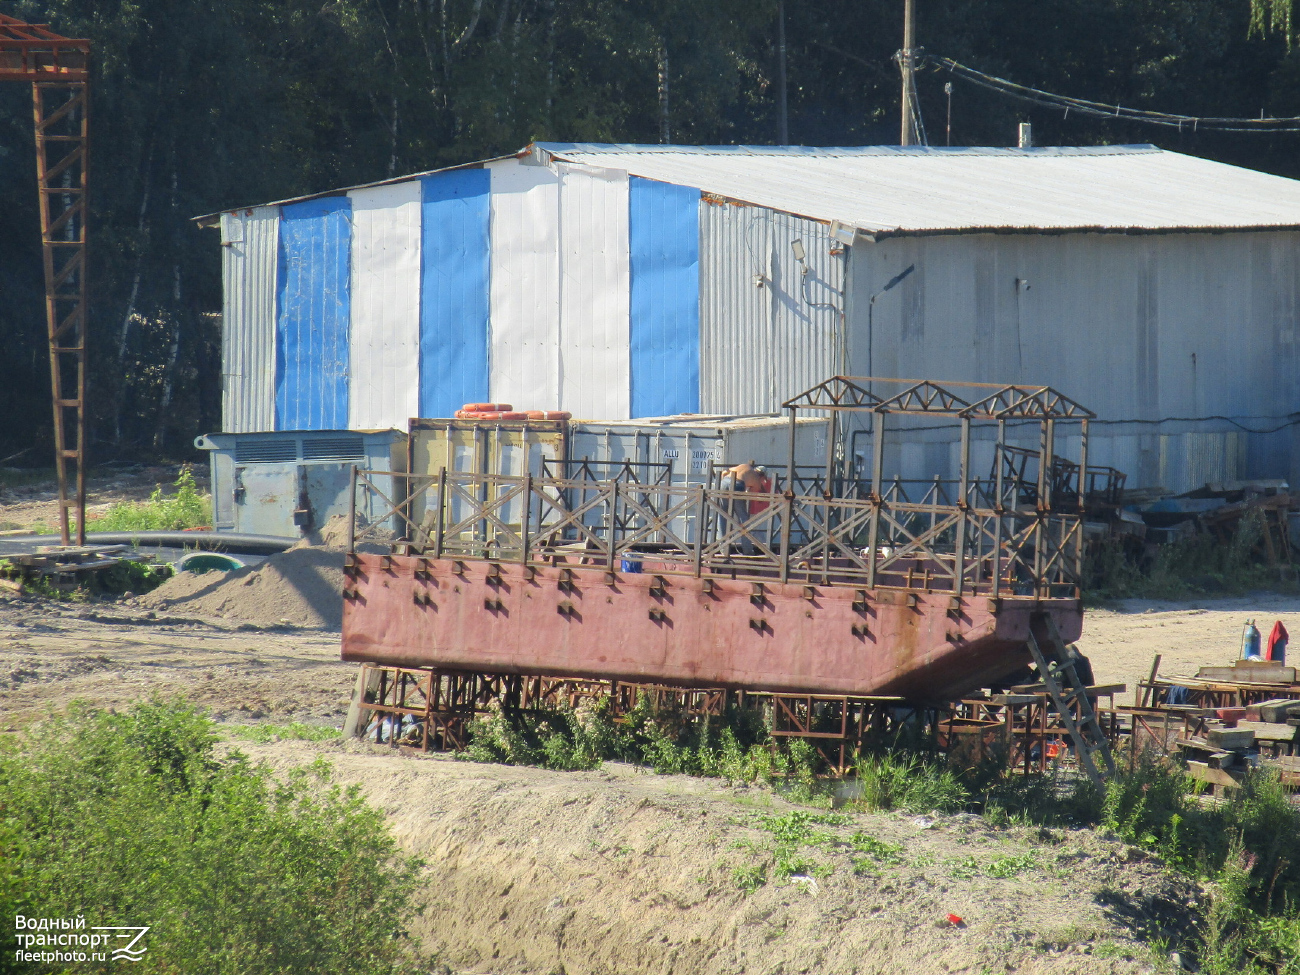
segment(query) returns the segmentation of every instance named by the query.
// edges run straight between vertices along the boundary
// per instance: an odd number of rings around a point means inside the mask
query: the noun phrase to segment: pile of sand
[[[257,567],[237,570],[233,572],[180,573],[138,601],[141,605],[171,613],[221,618],[264,625],[291,624],[298,626],[337,630],[341,628],[343,568],[344,554],[340,549],[301,545],[272,557]]]

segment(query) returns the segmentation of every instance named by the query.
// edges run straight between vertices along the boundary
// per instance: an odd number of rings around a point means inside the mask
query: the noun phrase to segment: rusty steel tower
[[[75,509],[75,543],[84,544],[85,522],[86,283],[88,114],[90,41],[66,38],[49,30],[47,25],[28,24],[0,13],[0,81],[24,81],[32,84],[41,236],[43,249],[47,332],[49,345],[57,471],[59,487],[59,524],[63,545],[70,545],[74,537],[69,510]]]

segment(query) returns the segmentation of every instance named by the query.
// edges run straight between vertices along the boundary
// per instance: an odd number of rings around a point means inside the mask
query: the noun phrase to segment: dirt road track
[[[104,604],[57,603],[29,598],[0,597],[0,728],[14,729],[47,716],[79,698],[104,706],[122,706],[157,695],[180,695],[211,709],[217,719],[247,720],[266,717],[278,722],[297,721],[341,724],[355,677],[355,666],[338,661],[338,636],[334,632],[225,625],[215,622],[163,617],[148,612]]]

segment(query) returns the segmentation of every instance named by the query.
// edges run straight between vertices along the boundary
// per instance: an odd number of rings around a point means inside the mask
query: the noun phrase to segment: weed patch
[[[264,744],[282,740],[297,740],[315,742],[342,738],[342,733],[334,728],[294,722],[287,725],[262,724],[246,726],[230,726],[227,730],[236,737],[259,744]]]
[[[97,518],[87,519],[87,530],[105,532],[120,532],[162,530],[180,530],[211,526],[211,498],[198,492],[191,467],[184,465],[173,485],[175,492],[170,495],[164,494],[162,486],[158,485],[147,502],[123,502],[114,505]]]

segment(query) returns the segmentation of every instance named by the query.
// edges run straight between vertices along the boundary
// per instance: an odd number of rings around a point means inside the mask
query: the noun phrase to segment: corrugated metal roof
[[[938,232],[1077,231],[1139,232],[1300,228],[1300,182],[1144,145],[1133,146],[1012,148],[855,147],[832,148],[724,146],[705,147],[538,143],[535,147],[542,159],[623,170],[638,176],[697,187],[707,193],[828,222],[835,221],[877,236]]]

